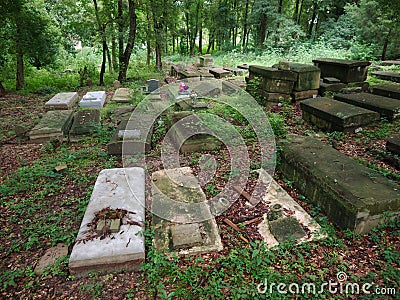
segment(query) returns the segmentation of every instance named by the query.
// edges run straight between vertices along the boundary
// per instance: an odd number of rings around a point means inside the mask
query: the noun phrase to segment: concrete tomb
[[[28,134],[31,142],[38,143],[42,143],[50,140],[55,139],[62,141],[65,140],[65,136],[67,135],[71,125],[73,117],[73,110],[57,110],[55,111],[48,111],[35,127]]]
[[[348,60],[342,59],[320,58],[313,60],[314,65],[318,67],[321,71],[321,77],[334,77],[338,79],[343,83],[357,82],[361,82],[366,80],[367,76],[368,67],[371,63],[368,61]]]
[[[112,98],[112,101],[122,103],[128,103],[132,101],[131,97],[131,93],[129,88],[118,88],[115,92]]]
[[[63,92],[57,94],[48,101],[45,103],[45,107],[49,110],[67,110],[73,108],[76,104],[78,100],[78,93],[76,92]]]
[[[377,84],[372,87],[372,90],[373,94],[396,99],[400,100],[400,85],[394,84]]]
[[[369,231],[383,221],[385,212],[400,213],[400,186],[359,163],[352,158],[341,153],[330,146],[314,138],[299,136],[290,136],[287,141],[282,142],[283,149],[281,159],[280,171],[295,184],[296,188],[312,202],[321,207],[326,216],[341,229],[347,228],[357,233],[363,234]]]
[[[94,91],[92,92],[87,92],[79,103],[79,106],[83,108],[88,108],[99,109],[103,107],[106,99],[106,95],[105,91]]]
[[[81,110],[75,113],[73,122],[69,133],[69,137],[70,141],[78,141],[86,136],[92,135],[99,129],[101,125],[100,120],[100,111],[96,109],[88,109],[86,110]]]
[[[123,269],[127,271],[138,271],[145,258],[145,249],[143,232],[145,224],[145,181],[144,168],[127,168],[105,169],[100,172],[94,187],[89,203],[85,212],[69,262],[70,273],[77,276],[85,276],[92,271],[103,271],[110,272],[119,271]],[[121,223],[112,230],[110,226],[97,225],[104,220],[117,224],[116,219]],[[101,227],[99,231],[96,230]]]
[[[346,103],[324,97],[318,97],[316,98],[311,98],[300,102],[300,106],[302,110],[302,118],[307,122],[313,124],[322,129],[329,131],[336,131],[353,132],[359,128],[379,120],[379,115],[377,112],[369,110]]]

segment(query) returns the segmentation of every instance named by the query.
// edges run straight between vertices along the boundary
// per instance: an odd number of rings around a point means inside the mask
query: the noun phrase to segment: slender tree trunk
[[[118,79],[121,83],[126,81],[126,75],[129,63],[135,40],[136,34],[136,19],[135,4],[135,0],[128,0],[129,12],[129,35],[125,50],[124,52],[123,63],[120,69]]]
[[[99,85],[104,85],[104,76],[106,64],[106,59],[107,59],[106,55],[107,47],[106,37],[105,28],[106,27],[103,23],[102,25],[101,22],[99,15],[97,0],[93,0],[95,11],[96,19],[98,24],[98,28],[101,35],[102,41],[102,61],[99,81]]]
[[[148,3],[146,6],[146,15],[147,23],[146,42],[147,50],[146,61],[146,65],[148,66],[150,65],[151,57],[151,37],[150,32],[152,31],[151,24],[151,14]]]
[[[111,58],[112,66],[113,70],[118,70],[117,55],[116,50],[117,52],[116,45],[115,29],[114,24],[112,29],[111,44]]]
[[[123,0],[118,0],[117,9],[117,13],[118,33],[118,60],[119,66],[118,70],[120,73],[124,59],[124,37],[123,39],[124,33],[124,29],[123,10]]]
[[[295,7],[293,16],[293,20],[296,24],[298,22],[298,18],[299,10],[300,0],[296,0],[295,3]]]
[[[200,17],[199,30],[199,53],[202,54],[203,50],[203,30],[202,17]]]
[[[298,15],[297,24],[300,25],[302,13],[303,11],[303,0],[301,0],[300,5],[300,7]]]
[[[6,91],[1,81],[0,84],[0,97],[4,96],[6,93]]]
[[[113,72],[113,68],[111,54],[108,46],[106,44],[106,49],[107,57],[108,65],[109,73],[112,73]]]
[[[391,28],[385,38],[385,39],[382,51],[381,58],[382,62],[384,60],[386,60],[387,46],[388,48],[389,39],[391,35],[392,31],[392,28]]]
[[[247,27],[248,12],[249,8],[249,0],[246,0],[245,7],[244,18],[243,27],[242,42],[242,46],[244,49],[246,45]]]
[[[311,20],[308,31],[308,36],[310,37],[312,36],[312,32],[314,27],[314,23],[317,17],[318,6],[317,2],[314,2],[313,5],[313,12]]]
[[[23,88],[24,84],[24,69],[23,52],[23,48],[21,38],[22,34],[21,33],[21,29],[17,21],[16,23],[16,27],[17,25],[16,32],[16,58],[17,62],[16,79],[16,90],[20,90]]]
[[[265,40],[266,38],[266,31],[267,17],[265,13],[262,13],[260,23],[260,48],[263,49]]]

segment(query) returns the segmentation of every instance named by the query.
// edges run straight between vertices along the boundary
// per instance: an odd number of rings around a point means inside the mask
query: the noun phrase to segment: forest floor
[[[329,238],[300,245],[284,244],[272,250],[266,248],[256,230],[257,222],[243,229],[253,242],[246,244],[233,229],[224,223],[223,219],[227,217],[236,223],[260,215],[263,211],[262,205],[251,210],[244,204],[246,200],[242,197],[221,216],[216,218],[224,248],[222,252],[177,258],[155,253],[151,246],[151,230],[147,232],[147,257],[142,272],[134,273],[127,272],[108,274],[93,273],[88,278],[76,278],[68,273],[68,257],[59,260],[41,275],[33,273],[34,267],[47,249],[59,243],[66,243],[71,250],[95,181],[99,172],[105,168],[122,167],[121,160],[107,155],[107,142],[115,127],[107,111],[103,112],[103,126],[98,136],[79,143],[46,144],[31,144],[27,142],[25,130],[31,129],[45,112],[44,104],[51,96],[9,94],[0,99],[0,156],[1,160],[0,189],[1,198],[0,219],[2,229],[0,233],[0,299],[205,299],[209,298],[256,299],[268,296],[257,291],[257,286],[267,278],[276,283],[312,282],[320,285],[330,280],[335,281],[339,271],[346,273],[348,282],[373,285],[375,297],[385,299],[398,296],[400,292],[400,220],[394,219],[365,235],[355,235],[350,232],[337,229],[328,221],[319,208],[312,205],[277,170],[275,177],[280,185],[310,214],[321,224]],[[400,170],[371,149],[384,149],[387,137],[400,131],[400,121],[378,123],[365,128],[357,134],[339,133],[325,134],[302,122],[299,103],[288,103],[281,106],[274,105],[264,110],[283,118],[289,134],[313,135],[330,144],[343,153],[358,160],[372,168],[377,172],[400,184]],[[163,168],[158,158],[160,148],[156,146],[147,158],[150,172]],[[360,295],[352,293],[323,291],[324,297],[360,299]],[[204,191],[208,197],[223,187],[224,181],[219,180],[218,173],[212,187]],[[272,296],[278,298],[314,297],[310,295],[282,294],[274,289]],[[226,158],[226,151],[211,152],[222,167]],[[197,172],[192,155],[182,156],[182,164],[191,166]],[[54,166],[66,162],[69,168],[62,174],[54,172]],[[162,131],[156,128],[153,143],[157,145],[162,136]],[[254,182],[250,180],[245,188],[251,193]],[[397,296],[389,295],[389,288],[396,288]],[[16,131],[22,131],[21,137],[16,137]],[[228,171],[220,168],[221,174]],[[372,295],[362,294],[366,298]]]

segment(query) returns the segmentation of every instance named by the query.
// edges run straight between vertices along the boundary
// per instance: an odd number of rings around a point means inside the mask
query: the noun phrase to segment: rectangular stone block
[[[373,75],[383,80],[385,80],[400,83],[400,73],[396,72],[391,72],[379,71],[375,71],[377,72],[372,72],[371,75]]]
[[[342,83],[334,83],[330,84],[328,83],[320,82],[319,94],[324,96],[325,92],[338,92],[342,90],[342,89],[346,87],[346,84]]]
[[[35,127],[28,134],[31,142],[36,143],[42,143],[53,139],[57,139],[63,141],[65,136],[67,135],[73,118],[73,110],[58,110],[56,111],[48,111]]]
[[[289,62],[288,67],[290,71],[296,73],[296,80],[294,86],[294,91],[300,91],[315,90],[319,88],[320,82],[320,69],[313,65],[304,64]],[[278,64],[276,67],[280,66]]]
[[[75,106],[78,100],[78,93],[76,92],[63,92],[57,94],[48,101],[45,103],[45,107],[49,110],[66,110],[70,109]]]
[[[180,79],[191,78],[200,77],[200,73],[197,71],[193,71],[181,70],[179,73],[179,77]]]
[[[342,59],[321,58],[313,60],[314,65],[321,69],[321,77],[333,77],[338,78],[341,82],[345,83],[354,82],[361,82],[366,80],[367,76],[368,67],[371,63],[368,61],[348,60]]]
[[[204,55],[199,57],[200,61],[200,66],[203,67],[208,67],[213,65],[214,64],[214,60],[212,56],[210,54],[206,54]]]
[[[118,88],[115,92],[112,98],[112,101],[120,103],[128,103],[132,101],[131,97],[131,93],[129,88]]]
[[[389,138],[386,143],[386,150],[387,150],[394,153],[398,155],[400,155],[400,133]]]
[[[323,80],[323,82],[329,84],[340,83],[340,80],[338,78],[332,77],[324,77]]]
[[[69,267],[71,274],[78,276],[85,276],[92,271],[101,271],[110,272],[119,271],[123,269],[127,271],[138,271],[145,258],[145,253],[144,236],[140,233],[144,230],[145,212],[145,182],[144,169],[140,168],[118,168],[116,169],[106,169],[100,172],[95,184],[90,200],[85,212],[69,262]],[[99,235],[96,231],[94,221],[99,213],[105,211],[116,212],[123,215],[121,219],[121,225],[118,232]]]
[[[228,71],[235,75],[236,76],[241,76],[245,74],[246,72],[246,70],[240,68],[228,67],[224,67],[223,69]]]
[[[242,65],[238,65],[237,68],[245,70],[249,70],[249,65],[247,64],[240,64]]]
[[[378,112],[381,117],[385,117],[389,120],[393,120],[400,117],[400,101],[394,99],[372,94],[366,93],[359,93],[355,94],[335,94],[334,99],[354,105]]]
[[[379,114],[375,112],[346,103],[324,97],[318,97],[305,100],[300,102],[300,106],[302,110],[302,118],[307,122],[313,124],[322,129],[329,131],[336,131],[353,132],[358,128],[379,120]]]
[[[230,72],[221,68],[213,68],[209,70],[209,74],[210,72],[215,78],[219,79],[224,78],[230,76]]]
[[[100,111],[96,109],[91,110],[80,110],[74,114],[74,118],[69,135],[70,141],[78,141],[86,136],[88,136],[96,133],[99,129],[101,125],[100,120]]]
[[[315,98],[318,94],[318,90],[309,90],[305,91],[294,91],[291,95],[293,101],[298,101],[314,97],[315,95]]]
[[[85,108],[90,108],[99,109],[103,107],[106,99],[106,95],[105,91],[94,91],[92,92],[87,92],[79,103],[79,106]]]
[[[250,72],[249,76],[251,80],[254,76],[260,76],[265,78],[281,80],[290,81],[294,82],[297,80],[297,76],[295,73],[288,70],[280,70],[276,68],[262,66],[254,65],[249,65],[249,72]]]
[[[373,94],[400,100],[400,85],[392,84],[380,84],[372,86],[372,90]]]
[[[151,139],[153,130],[153,126],[152,121],[153,119],[151,115],[143,114],[134,114],[138,117],[136,119],[128,120],[126,119],[121,121],[121,122],[111,138],[107,146],[107,150],[109,155],[121,156],[124,149],[126,154],[147,153],[151,148]],[[126,143],[124,147],[123,149],[123,143]]]
[[[386,61],[382,61],[381,64],[381,65],[386,66],[394,65],[399,66],[400,66],[400,60],[384,60]]]
[[[311,137],[291,136],[289,140],[282,143],[282,147],[280,171],[297,187],[301,194],[305,195],[309,200],[322,208],[327,217],[341,229],[347,228],[357,233],[363,234],[376,227],[378,223],[384,220],[384,212],[400,213],[400,186],[357,162],[353,159],[343,154],[324,143]]]

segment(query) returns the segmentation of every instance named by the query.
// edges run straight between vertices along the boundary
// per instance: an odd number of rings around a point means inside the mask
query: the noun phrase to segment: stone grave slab
[[[307,122],[313,124],[322,129],[329,131],[334,131],[355,132],[356,129],[379,120],[379,115],[377,112],[369,110],[343,102],[324,97],[318,97],[316,98],[311,98],[300,102],[300,106],[302,110],[302,118]]]
[[[249,65],[247,64],[240,64],[242,65],[238,65],[237,68],[245,70],[248,70],[249,69]]]
[[[320,225],[284,190],[265,170],[261,169],[258,171],[260,181],[266,184],[266,185],[270,183],[269,188],[263,197],[262,201],[269,205],[270,209],[269,213],[264,215],[264,219],[258,226],[258,230],[268,247],[272,247],[288,239],[295,239],[297,243],[300,243],[326,237],[322,234]],[[273,217],[272,212],[277,212]],[[306,234],[304,228],[306,228],[307,233]]]
[[[400,66],[400,60],[384,60],[386,61],[382,61],[381,64],[381,65],[386,66],[395,65]]]
[[[71,125],[73,117],[73,110],[57,110],[55,111],[48,111],[35,127],[28,133],[30,141],[34,143],[42,143],[53,139],[57,139],[63,141],[66,139],[63,137],[67,135]]]
[[[359,93],[355,94],[335,94],[334,99],[354,105],[367,109],[375,111],[379,113],[381,117],[385,117],[389,120],[393,120],[400,117],[400,102],[396,99],[389,98],[381,96],[368,93]]]
[[[276,68],[256,65],[250,65],[249,68],[250,75],[250,79],[255,76],[258,75],[265,78],[281,80],[287,81],[294,82],[297,80],[297,76],[295,73],[288,70],[280,70]]]
[[[389,138],[386,143],[386,150],[387,150],[394,153],[398,155],[400,155],[400,133]]]
[[[324,83],[331,84],[335,84],[340,83],[340,80],[338,78],[332,77],[325,77],[322,79]]]
[[[159,88],[159,81],[156,79],[149,79],[148,81],[147,79],[148,91],[151,93],[155,91]]]
[[[98,130],[101,124],[100,121],[100,111],[97,109],[90,109],[85,110],[81,110],[75,113],[73,122],[69,133],[69,137],[70,141],[74,142],[93,134]]]
[[[176,103],[180,108],[180,109],[184,111],[188,110],[190,111],[191,110],[195,111],[204,110],[208,109],[208,105],[207,103],[200,100],[193,101],[188,97],[182,98],[183,99]]]
[[[179,78],[182,79],[189,78],[193,78],[200,77],[200,72],[196,71],[185,70],[181,70],[179,73]]]
[[[120,103],[128,103],[132,101],[131,97],[131,93],[129,88],[118,88],[115,92],[112,98],[112,101]]]
[[[399,185],[376,173],[371,174],[372,170],[336,150],[329,145],[311,137],[295,136],[290,136],[288,140],[282,143],[283,148],[281,159],[280,171],[297,187],[301,194],[305,195],[310,201],[320,206],[329,219],[341,229],[347,228],[357,233],[363,234],[376,227],[378,223],[384,220],[384,212],[400,213],[400,185]]]
[[[166,251],[180,255],[195,254],[219,251],[223,249],[222,243],[218,232],[218,228],[214,217],[211,213],[204,193],[199,184],[196,178],[189,167],[185,167],[174,169],[157,171],[152,174],[152,211],[157,213],[153,216],[152,224],[154,231],[153,245],[157,251]],[[205,221],[193,222],[192,219],[198,219],[198,216]],[[159,215],[163,215],[162,219]]]
[[[256,83],[258,88],[268,93],[290,94],[293,91],[294,85],[297,79],[297,75],[293,72],[286,70],[282,70],[275,68],[251,65],[249,68],[250,73],[249,76],[249,80],[255,80],[257,77]]]
[[[170,75],[174,77],[178,77],[180,72],[184,69],[184,66],[180,64],[176,64],[178,65],[172,65],[171,68]]]
[[[224,67],[223,69],[228,71],[235,75],[236,76],[241,76],[245,74],[246,72],[246,70],[240,68],[228,67]]]
[[[377,71],[376,71],[374,72],[372,72],[371,75],[373,75],[383,80],[391,81],[395,82],[400,83],[400,73],[396,72]]]
[[[294,86],[294,91],[302,91],[315,90],[319,88],[320,82],[320,69],[313,65],[289,62],[287,64],[290,71],[296,73],[296,80]],[[282,65],[278,64],[272,67],[278,68]]]
[[[338,92],[342,90],[342,89],[346,87],[346,84],[342,83],[326,83],[321,81],[320,83],[319,94],[324,96],[325,92]]]
[[[103,107],[106,99],[106,95],[105,91],[94,91],[92,92],[87,92],[79,103],[79,106],[83,108],[89,108],[98,109]]]
[[[202,126],[201,120],[194,114],[190,112],[185,111],[183,112],[176,112],[171,114],[169,118],[172,121],[168,121],[174,125],[170,128],[171,134],[171,142],[178,148],[180,145],[179,151],[183,153],[193,152],[207,150],[213,151],[220,147],[221,143],[216,137],[206,134],[196,134],[191,136],[194,127],[195,128],[198,126]],[[188,123],[176,123],[180,120],[190,115],[193,119]],[[190,136],[187,140],[185,137],[187,136]]]
[[[371,63],[369,61],[349,60],[341,59],[323,58],[319,58],[313,60],[314,65],[321,69],[321,77],[333,77],[338,78],[341,82],[345,83],[354,82],[361,82],[366,80],[367,76],[368,67]]]
[[[126,168],[106,169],[101,171],[97,179],[77,236],[76,242],[72,250],[69,262],[69,267],[71,274],[78,276],[85,276],[91,271],[103,271],[110,272],[119,271],[123,269],[127,271],[138,271],[145,258],[145,253],[144,236],[140,233],[144,230],[145,212],[145,180],[144,169],[135,167],[133,168]],[[94,221],[98,215],[114,215],[120,218],[121,224],[118,233],[105,232],[101,237],[96,233]]]
[[[121,156],[123,149],[123,143],[126,142],[124,150],[130,153],[134,153],[143,152],[147,153],[151,148],[151,141],[153,129],[152,123],[153,119],[153,116],[149,114],[135,114],[137,118],[130,120],[125,119],[121,121],[116,130],[112,136],[107,146],[107,150],[109,155]],[[150,132],[145,128],[150,128]]]
[[[372,86],[372,90],[373,94],[391,98],[398,99],[400,100],[400,85],[392,84],[380,84]]]
[[[41,257],[39,261],[35,267],[34,270],[35,273],[41,275],[45,269],[47,267],[54,264],[58,258],[60,258],[64,257],[68,255],[68,246],[64,244],[60,243],[55,246],[47,250],[46,250],[45,254]]]
[[[209,67],[213,65],[214,64],[214,60],[212,56],[210,54],[206,54],[204,55],[199,57],[200,61],[200,66],[203,67]]]
[[[290,100],[291,99],[291,95],[290,94],[280,93],[275,93],[267,92],[263,90],[258,90],[258,93],[264,101],[277,103]]]
[[[210,81],[203,81],[199,82],[192,86],[191,85],[192,90],[195,90],[199,98],[200,97],[216,97],[220,95],[221,94],[221,90],[220,86],[213,81],[209,80]]]
[[[128,120],[132,114],[135,109],[135,107],[133,106],[119,106],[121,107],[116,107],[113,111],[110,117],[112,121],[118,124],[123,120]]]
[[[222,68],[213,68],[209,70],[209,74],[210,72],[215,78],[219,79],[224,78],[230,76],[230,71],[228,71]]]
[[[292,97],[293,101],[298,101],[310,98],[315,97],[318,95],[318,90],[307,90],[305,91],[294,91],[291,95],[291,99]]]
[[[46,109],[51,110],[68,110],[75,106],[78,100],[78,93],[76,92],[63,92],[57,94],[48,101],[45,104]]]

